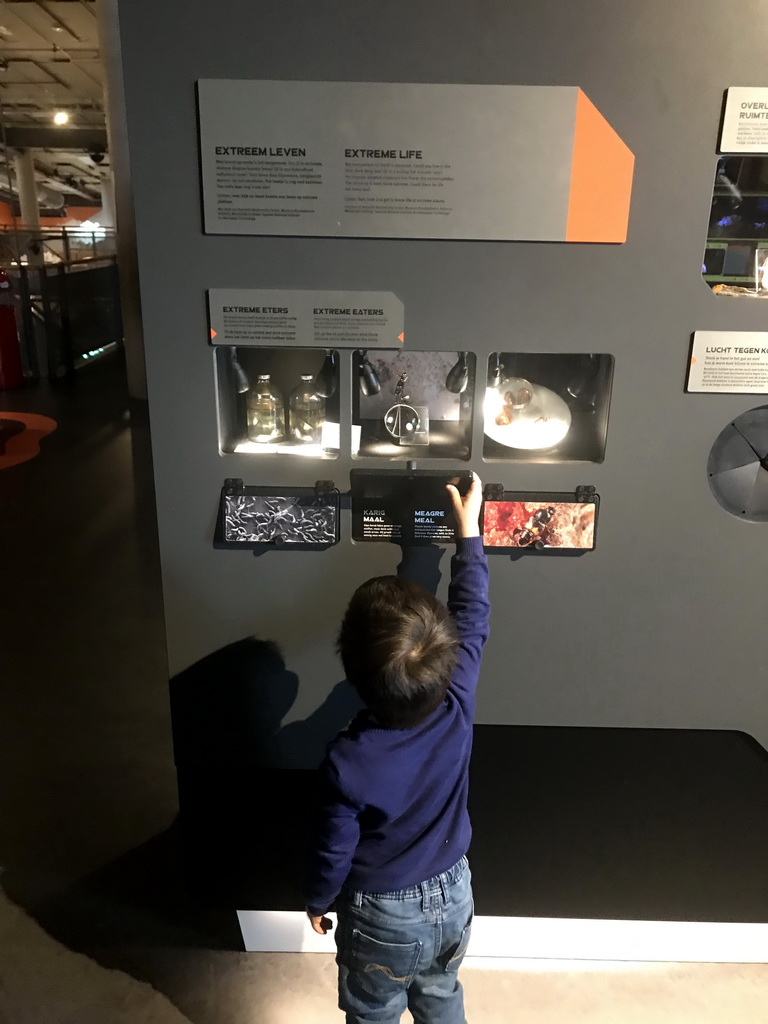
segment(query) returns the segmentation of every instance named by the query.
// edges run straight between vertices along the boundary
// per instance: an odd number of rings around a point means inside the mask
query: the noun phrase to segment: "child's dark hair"
[[[455,664],[457,639],[454,621],[445,606],[427,590],[415,582],[396,576],[383,576],[368,580],[355,591],[343,619],[337,644],[347,677],[382,726],[393,728],[411,728],[427,718],[444,700]]]

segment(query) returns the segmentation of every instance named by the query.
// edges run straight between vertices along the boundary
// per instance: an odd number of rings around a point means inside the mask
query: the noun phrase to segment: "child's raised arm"
[[[479,519],[482,502],[482,484],[477,474],[473,472],[473,479],[467,494],[462,496],[453,484],[445,485],[452,499],[459,535],[463,538],[476,537],[480,536]]]
[[[482,484],[477,475],[473,473],[473,481],[466,495],[461,496],[455,487],[447,484],[452,500],[459,534],[456,552],[451,561],[451,582],[449,586],[448,607],[456,622],[459,644],[456,667],[451,684],[452,689],[470,714],[473,710],[474,695],[478,680],[482,650],[489,633],[488,567],[480,536],[479,516],[482,503]]]

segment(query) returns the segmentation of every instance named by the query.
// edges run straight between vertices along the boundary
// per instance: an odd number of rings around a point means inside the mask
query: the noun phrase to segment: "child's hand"
[[[459,536],[463,538],[480,536],[479,519],[483,497],[482,492],[482,484],[477,474],[473,472],[473,479],[470,487],[466,495],[462,496],[454,485],[448,483],[446,487],[452,500]]]
[[[308,911],[307,913],[310,923],[314,931],[320,935],[324,935],[332,929],[333,925],[330,919],[322,915],[313,916]]]

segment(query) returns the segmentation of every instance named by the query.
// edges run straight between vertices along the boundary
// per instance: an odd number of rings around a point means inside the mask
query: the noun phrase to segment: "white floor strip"
[[[469,967],[473,958],[514,958],[555,960],[768,963],[768,923],[678,922],[500,917],[475,917],[467,958]],[[246,951],[295,952],[335,952],[332,934],[320,936],[313,932],[305,915],[295,912],[257,911],[237,911]]]

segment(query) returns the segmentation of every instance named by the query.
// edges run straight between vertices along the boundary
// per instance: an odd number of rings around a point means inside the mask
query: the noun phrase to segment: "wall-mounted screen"
[[[301,543],[325,544],[334,542],[336,530],[336,510],[334,506],[306,498],[278,496],[243,495],[230,497],[226,501],[224,524],[224,540],[231,542],[247,542],[294,544]]]
[[[244,485],[242,479],[226,481],[222,490],[214,540],[214,547],[256,549],[265,548],[322,549],[337,543],[339,536],[339,495],[330,482],[319,482],[314,488],[306,487],[287,488]]]
[[[485,547],[519,548],[541,549],[546,548],[593,550],[595,543],[596,501],[568,502],[552,500],[550,496],[542,495],[539,499],[486,501],[483,507],[483,542]]]
[[[715,294],[748,298],[768,298],[768,155],[723,155],[718,159],[713,187],[707,236],[702,264],[702,276]]]

